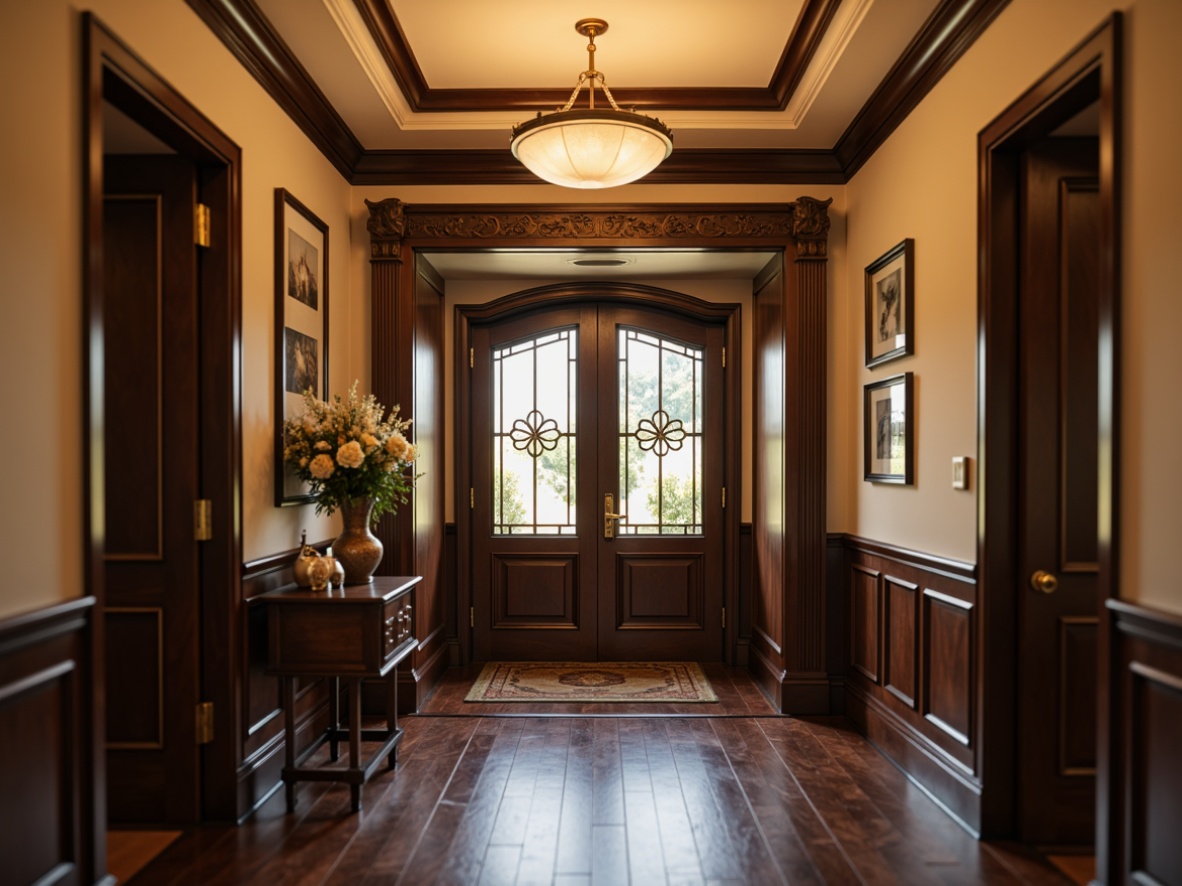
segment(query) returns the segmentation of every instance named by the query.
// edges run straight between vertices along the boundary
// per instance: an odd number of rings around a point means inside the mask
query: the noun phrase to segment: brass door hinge
[[[200,702],[196,707],[196,744],[201,745],[212,743],[214,737],[214,707],[213,702]]]
[[[470,509],[474,509],[475,502],[474,487],[470,487]]]
[[[470,348],[469,355],[469,367],[474,369],[474,348]]]
[[[194,241],[196,245],[208,248],[211,244],[211,211],[208,205],[197,203],[194,208]]]
[[[721,360],[722,368],[726,369],[726,347],[721,348]]]
[[[724,510],[727,506],[727,491],[726,487],[722,487],[721,494],[721,505]]]
[[[724,606],[721,611],[721,627],[726,628],[726,609]]]
[[[470,607],[470,627],[474,628],[475,624],[475,611],[474,607]]]
[[[209,541],[213,538],[212,521],[212,500],[200,499],[194,502],[194,540],[199,541]]]

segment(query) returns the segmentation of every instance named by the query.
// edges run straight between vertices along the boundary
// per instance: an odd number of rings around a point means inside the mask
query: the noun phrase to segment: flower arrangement
[[[399,407],[395,406],[388,415],[372,394],[359,398],[356,380],[344,400],[338,393],[330,402],[318,400],[310,390],[304,393],[305,412],[284,422],[284,461],[302,481],[308,483],[316,502],[316,514],[331,514],[337,509],[362,499],[373,500],[372,520],[375,524],[382,514],[396,511],[399,503],[404,504],[418,477],[409,470],[418,457],[418,450],[405,436],[413,420],[398,418]]]

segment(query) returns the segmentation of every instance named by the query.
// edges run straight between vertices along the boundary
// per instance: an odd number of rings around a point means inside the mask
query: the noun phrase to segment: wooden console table
[[[377,767],[382,757],[386,757],[388,768],[394,768],[402,732],[397,723],[397,666],[414,647],[411,590],[422,578],[375,576],[371,583],[316,591],[292,585],[263,594],[267,607],[269,634],[267,673],[279,676],[285,714],[286,764],[282,770],[288,812],[295,807],[294,784],[300,780],[344,782],[350,785],[353,812],[361,809],[361,789]],[[300,676],[330,679],[330,727],[297,757],[295,751],[295,682]],[[361,685],[364,678],[385,678],[387,689],[387,729],[361,729]],[[349,767],[305,767],[306,759],[328,740],[332,762],[339,759],[339,742],[348,739]],[[344,680],[348,689],[348,729],[340,727],[339,684]],[[381,741],[381,746],[366,762],[361,759],[361,741]]]

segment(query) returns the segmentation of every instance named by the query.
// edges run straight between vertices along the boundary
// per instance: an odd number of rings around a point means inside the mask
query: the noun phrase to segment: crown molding
[[[763,88],[673,88],[613,87],[612,92],[619,104],[640,111],[783,111],[816,51],[841,0],[806,0],[768,86]],[[403,93],[412,112],[430,112],[549,111],[564,104],[570,96],[570,89],[434,89],[429,86],[402,30],[386,0],[352,0]]]
[[[1006,6],[1010,0],[943,0],[831,150],[733,150],[679,149],[639,184],[796,183],[843,184],[853,175]],[[350,183],[372,185],[433,184],[542,184],[506,151],[366,151],[252,0],[185,0]],[[768,89],[703,89],[613,90],[621,103],[641,109],[780,110],[785,106],[839,5],[837,0],[807,0]],[[418,110],[545,110],[564,103],[569,92],[501,90],[430,90],[386,4],[380,0],[354,0],[412,107]]]
[[[852,176],[901,123],[1007,5],[1010,0],[944,0],[938,6],[835,145],[834,152],[847,178]]]
[[[363,147],[296,57],[252,0],[185,0],[193,10],[347,180],[364,151]]]

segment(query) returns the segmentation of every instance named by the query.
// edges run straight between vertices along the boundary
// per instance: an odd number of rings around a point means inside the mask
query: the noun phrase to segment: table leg
[[[350,770],[359,773],[363,770],[361,754],[361,678],[349,678],[349,730]],[[361,802],[361,783],[351,785],[352,810],[356,812],[360,810]]]
[[[330,701],[330,718],[331,722],[329,735],[330,753],[330,759],[334,762],[339,759],[339,734],[340,726],[339,693],[339,678],[333,676],[329,679]]]
[[[387,679],[387,697],[386,701],[387,709],[387,728],[390,733],[395,733],[398,728],[397,705],[398,705],[397,668],[393,668]],[[387,758],[387,769],[394,769],[397,762],[397,746],[394,746]]]
[[[294,677],[279,677],[285,717],[285,752],[286,770],[290,771],[295,768],[295,746],[296,742]],[[289,813],[295,809],[294,779],[284,772],[286,807]]]

